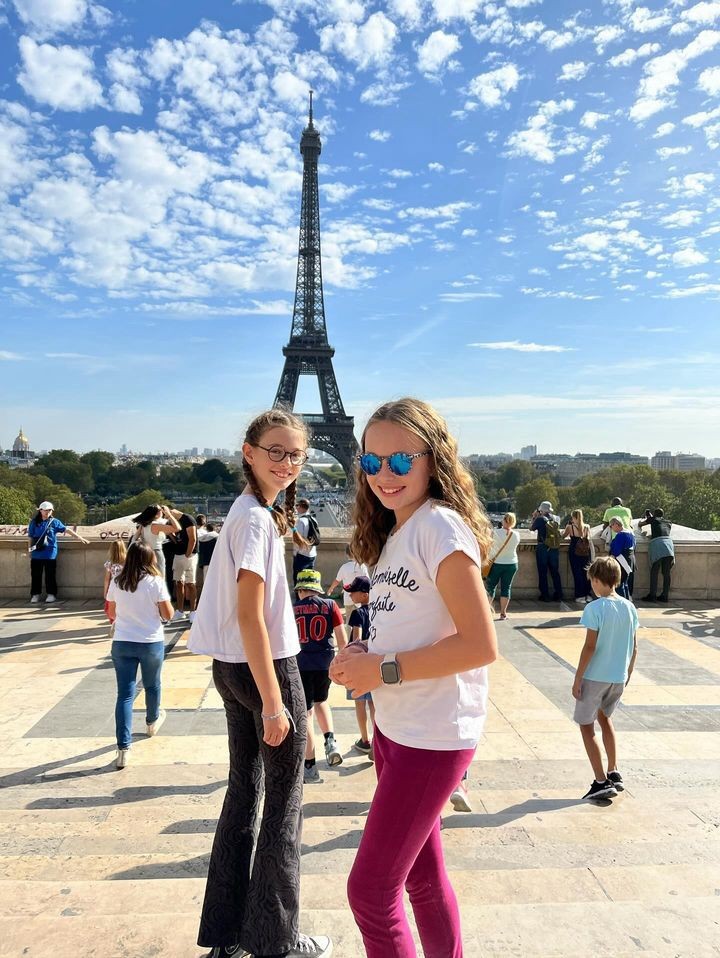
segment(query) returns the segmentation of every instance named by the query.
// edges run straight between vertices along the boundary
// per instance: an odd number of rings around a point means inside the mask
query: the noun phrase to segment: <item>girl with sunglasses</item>
[[[369,958],[410,958],[417,954],[403,904],[403,890],[407,889],[425,955],[435,958],[461,958],[462,940],[457,902],[444,865],[440,832],[440,813],[472,759],[483,728],[487,703],[487,666],[497,657],[496,636],[480,568],[492,541],[490,523],[477,501],[472,479],[458,458],[457,445],[437,411],[419,400],[408,398],[385,404],[372,415],[363,434],[356,493],[352,554],[372,567],[367,654],[355,654],[362,644],[354,643],[336,657],[330,675],[359,697],[371,691],[376,708],[375,755],[378,784],[348,883],[348,898]]]
[[[274,409],[257,416],[248,427],[242,449],[246,488],[233,504],[217,541],[187,646],[192,652],[213,656],[213,679],[225,705],[229,737],[229,782],[212,849],[198,942],[211,950],[207,958],[252,955],[256,958],[324,958],[332,954],[332,943],[326,936],[307,937],[298,931],[303,772],[307,733],[305,696],[296,657],[300,647],[285,569],[285,535],[294,529],[296,481],[307,456],[308,433],[302,420],[282,409]],[[262,821],[255,828],[264,790]],[[283,505],[275,501],[284,492]]]

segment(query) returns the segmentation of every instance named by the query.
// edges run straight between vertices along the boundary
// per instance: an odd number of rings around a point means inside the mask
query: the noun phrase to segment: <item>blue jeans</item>
[[[536,561],[538,570],[539,588],[542,598],[549,598],[548,581],[547,577],[549,571],[552,579],[554,591],[553,599],[562,600],[562,584],[559,571],[559,549],[549,549],[543,542],[538,542],[536,549]]]
[[[161,685],[161,674],[164,657],[164,641],[145,643],[123,641],[113,641],[111,656],[115,668],[118,691],[115,712],[117,746],[120,750],[129,748],[132,740],[132,713],[137,684],[137,671],[140,666],[146,702],[146,722],[150,724],[158,719],[160,707]]]

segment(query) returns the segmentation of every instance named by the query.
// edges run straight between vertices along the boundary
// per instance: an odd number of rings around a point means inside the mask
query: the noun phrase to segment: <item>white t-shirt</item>
[[[162,545],[165,541],[167,537],[163,530],[157,533],[153,533],[151,527],[153,523],[151,523],[146,526],[138,526],[139,534],[139,538],[154,551],[158,551],[162,549]],[[165,521],[162,518],[154,522],[161,523]]]
[[[205,654],[226,662],[248,662],[242,635],[238,622],[237,581],[240,570],[247,570],[256,574],[265,582],[263,616],[269,637],[272,659],[281,659],[296,655],[301,649],[285,569],[285,541],[279,534],[269,511],[259,504],[255,496],[248,492],[239,496],[232,505],[215,546],[212,562],[206,569],[206,577],[187,647],[196,654]]]
[[[310,531],[310,523],[306,513],[297,518],[295,526],[298,533],[307,541]],[[314,559],[317,555],[317,547],[313,545],[306,550],[294,545],[293,552],[294,555],[300,555]]]
[[[350,585],[357,576],[370,576],[366,564],[356,562],[353,560],[349,560],[341,565],[335,577],[336,580],[342,582],[344,587]],[[346,608],[354,604],[349,593],[343,591],[343,603]]]
[[[158,603],[171,600],[163,577],[145,575],[139,582],[135,593],[120,589],[115,580],[111,580],[108,591],[107,600],[116,604],[116,620],[113,640],[146,643],[163,641],[164,637],[163,625],[158,608]]]
[[[502,528],[493,530],[493,543],[490,551],[489,558],[500,564],[518,564],[518,556],[517,552],[520,541],[519,533],[514,529],[510,531],[510,541],[505,545],[508,535],[507,529]]]
[[[457,632],[456,627],[435,584],[439,566],[443,560],[456,551],[465,552],[480,568],[481,558],[477,541],[469,528],[455,511],[430,500],[417,510],[395,535],[388,538],[371,578],[369,651],[380,654],[406,651],[430,645]],[[382,685],[372,691],[378,728],[394,742],[411,747],[440,750],[455,750],[475,747],[481,735],[487,710],[488,681],[486,666],[463,673],[437,678],[405,682],[399,685]]]

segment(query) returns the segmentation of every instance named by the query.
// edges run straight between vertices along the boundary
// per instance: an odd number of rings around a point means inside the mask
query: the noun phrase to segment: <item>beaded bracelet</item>
[[[264,720],[274,720],[278,718],[285,713],[294,731],[297,732],[297,728],[291,713],[286,706],[280,711],[272,715],[267,715],[261,712],[261,718]]]

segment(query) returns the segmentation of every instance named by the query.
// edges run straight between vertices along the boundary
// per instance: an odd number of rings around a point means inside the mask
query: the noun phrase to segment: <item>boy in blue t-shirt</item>
[[[576,702],[574,720],[580,725],[583,741],[595,778],[584,798],[589,799],[615,796],[624,789],[622,776],[617,769],[615,731],[610,717],[620,700],[634,668],[637,652],[638,614],[633,604],[617,594],[615,590],[621,580],[620,564],[611,555],[594,559],[588,570],[592,590],[598,598],[585,607],[580,624],[588,628],[572,690]],[[602,755],[595,734],[595,718],[600,724],[603,743],[607,756],[607,774],[603,765]]]

